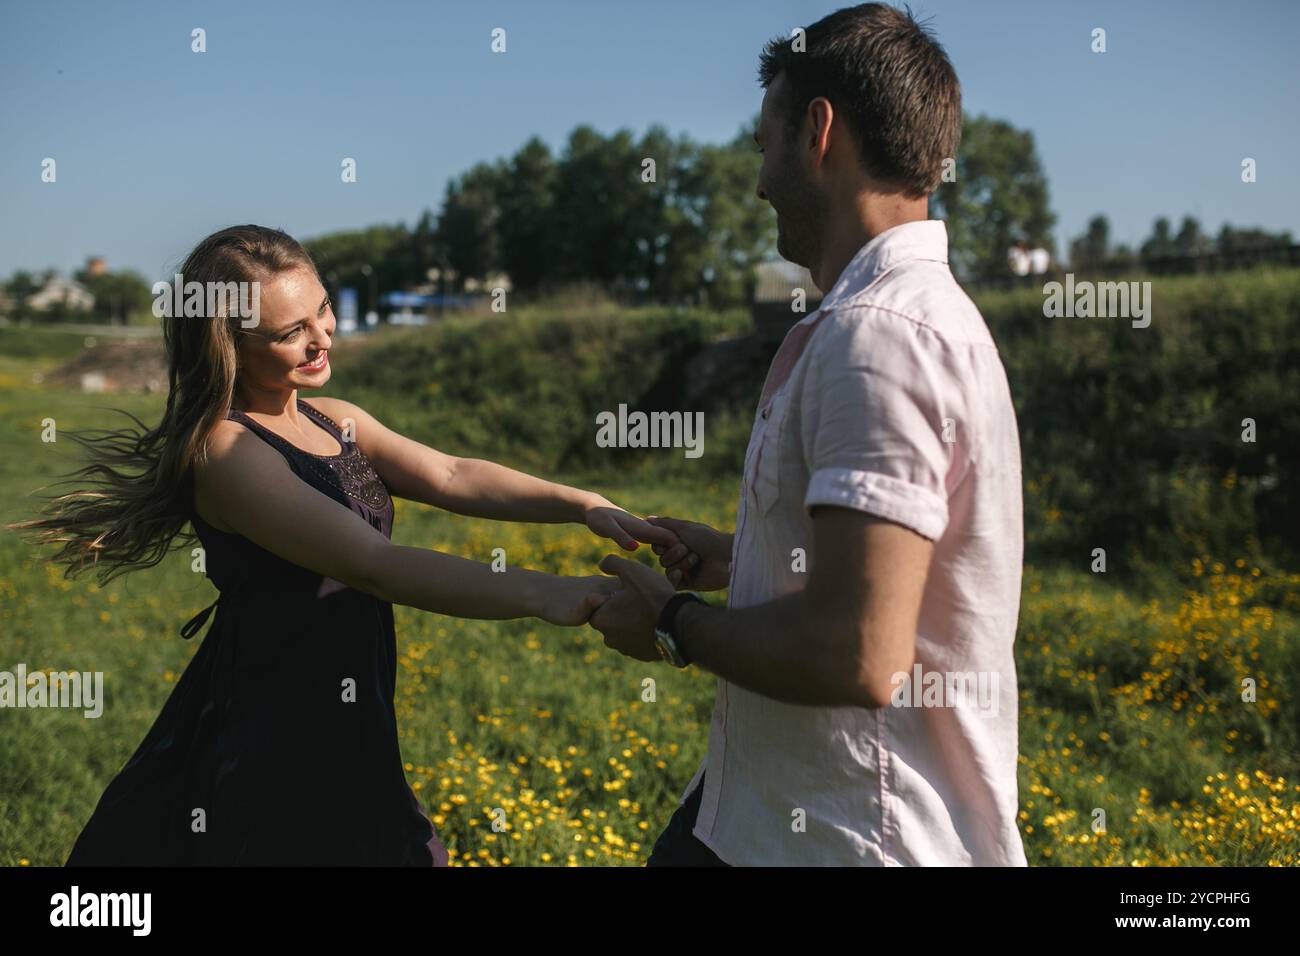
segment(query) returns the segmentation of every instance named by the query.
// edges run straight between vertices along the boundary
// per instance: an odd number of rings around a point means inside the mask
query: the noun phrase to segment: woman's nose
[[[312,324],[312,336],[311,341],[314,347],[328,349],[332,340],[333,322],[332,318],[317,322]]]

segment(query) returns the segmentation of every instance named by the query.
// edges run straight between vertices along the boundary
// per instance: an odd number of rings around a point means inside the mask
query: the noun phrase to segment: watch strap
[[[692,660],[686,652],[676,626],[676,620],[680,609],[684,604],[692,602],[707,603],[696,594],[690,591],[677,593],[667,602],[661,612],[657,626],[657,630],[666,634],[671,640],[678,654],[684,662],[684,666],[691,664]]]

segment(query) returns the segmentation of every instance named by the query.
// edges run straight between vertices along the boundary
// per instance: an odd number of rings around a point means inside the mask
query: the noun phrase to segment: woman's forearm
[[[463,515],[500,520],[542,523],[583,522],[588,508],[606,502],[599,496],[583,490],[544,480],[486,460],[463,458],[457,460],[452,476],[440,489],[438,506]]]
[[[390,544],[378,552],[370,564],[366,582],[360,588],[385,601],[452,616],[477,619],[507,619],[542,615],[548,582],[554,580],[551,575],[525,569],[509,567],[502,571],[494,571],[489,565],[436,551]]]

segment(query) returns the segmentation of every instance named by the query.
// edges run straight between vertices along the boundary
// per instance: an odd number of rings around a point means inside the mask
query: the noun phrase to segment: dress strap
[[[213,611],[224,597],[224,593],[206,607],[194,615],[180,630],[180,636],[186,640],[193,638],[202,628]]]
[[[303,400],[299,398],[297,402],[300,409],[319,424],[338,441],[342,450],[347,452],[351,443],[345,440],[342,428],[328,415]]]
[[[231,408],[227,417],[233,419],[250,428],[260,437],[279,448],[285,448],[300,455],[312,455],[254,420],[243,411]],[[299,410],[318,424],[338,441],[342,453],[346,455],[354,443],[345,441],[341,428],[329,417],[299,398],[297,403]]]
[[[260,438],[278,448],[285,448],[292,452],[300,450],[290,442],[258,423],[241,410],[231,409],[227,417],[236,421],[249,428]]]

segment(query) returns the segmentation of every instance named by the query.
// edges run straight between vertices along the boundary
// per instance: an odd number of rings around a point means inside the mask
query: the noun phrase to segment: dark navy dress
[[[446,854],[403,773],[395,718],[396,644],[391,604],[285,561],[243,537],[215,529],[194,513],[191,522],[205,550],[207,575],[220,592],[220,598],[183,627],[182,637],[194,637],[215,608],[213,623],[142,744],[107,789],[71,852],[69,865],[446,865]],[[299,398],[298,410],[337,438],[344,453],[326,457],[301,450],[235,409],[228,414],[277,449],[299,478],[353,511],[391,538],[394,509],[388,491],[366,458],[330,418]]]

